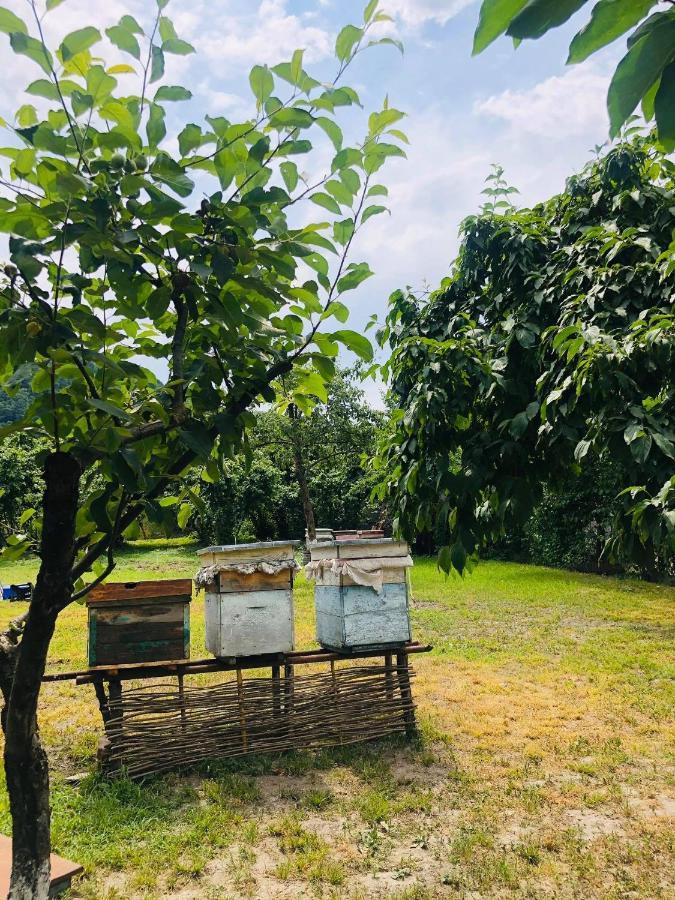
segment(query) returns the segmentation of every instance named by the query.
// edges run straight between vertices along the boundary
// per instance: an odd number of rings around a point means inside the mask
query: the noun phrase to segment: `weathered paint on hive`
[[[90,666],[95,666],[188,659],[190,650],[189,623],[190,581],[183,579],[165,582],[150,582],[109,584],[93,592],[87,601],[89,622],[88,633],[88,658]]]
[[[205,616],[206,620],[206,648],[216,656],[223,658],[291,651],[294,646],[294,630],[292,592],[287,590],[277,590],[247,591],[239,593],[216,594],[212,593],[206,594]]]
[[[331,586],[320,584],[315,585],[315,596],[317,631],[317,638],[322,646],[338,649],[353,648],[385,643],[399,644],[408,642],[411,638],[408,610],[407,587],[405,583],[384,583],[382,594],[377,594],[372,588],[361,586]]]

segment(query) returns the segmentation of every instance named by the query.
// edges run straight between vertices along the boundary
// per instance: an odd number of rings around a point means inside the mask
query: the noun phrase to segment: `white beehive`
[[[299,541],[274,541],[245,544],[208,547],[198,552],[202,568],[196,580],[206,588],[205,609],[206,649],[220,659],[287,652],[294,648],[293,577],[295,566],[294,551]]]
[[[411,640],[408,606],[408,588],[406,571],[412,564],[407,543],[386,539],[354,540],[344,539],[310,544],[311,561],[306,570],[309,576],[315,579],[315,597],[317,640],[324,647],[337,650],[354,650],[377,646],[399,646]]]

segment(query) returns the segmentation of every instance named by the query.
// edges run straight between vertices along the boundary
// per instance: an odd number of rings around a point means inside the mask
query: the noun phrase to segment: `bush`
[[[47,443],[41,440],[37,441],[28,435],[19,433],[5,437],[0,445],[0,544],[5,545],[7,536],[19,530],[30,531],[29,525],[19,526],[20,515],[29,509],[39,509],[42,495],[42,468],[41,457],[47,448]]]

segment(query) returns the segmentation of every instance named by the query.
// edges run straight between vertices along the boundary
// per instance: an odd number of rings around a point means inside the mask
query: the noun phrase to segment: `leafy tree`
[[[17,373],[17,377],[7,386],[7,390],[0,390],[0,426],[20,420],[25,414],[32,399],[32,392],[30,386],[31,378],[34,373],[27,366],[29,374]]]
[[[11,144],[0,151],[8,161],[0,204],[0,230],[9,235],[9,257],[0,291],[0,387],[5,387],[27,362],[34,363],[33,400],[24,417],[3,430],[47,437],[51,449],[45,460],[38,575],[28,615],[3,639],[4,661],[0,682],[6,702],[5,764],[13,823],[12,898],[46,898],[49,872],[49,810],[47,761],[38,736],[36,707],[48,649],[59,613],[112,571],[117,538],[129,534],[142,513],[160,523],[184,512],[190,489],[183,476],[193,464],[205,466],[215,480],[222,462],[238,452],[254,419],[250,407],[275,400],[279,376],[294,371],[298,396],[320,396],[340,345],[370,359],[369,341],[343,326],[347,311],[342,298],[371,274],[366,262],[347,262],[354,238],[368,218],[381,211],[386,189],[376,177],[388,158],[405,155],[397,125],[403,114],[387,105],[369,115],[363,140],[345,145],[338,118],[345,109],[361,107],[357,92],[343,82],[347,69],[368,45],[390,40],[373,37],[373,27],[388,17],[370,0],[361,25],[348,25],[336,36],[336,77],[326,85],[305,71],[302,50],[275,67],[254,66],[249,75],[256,109],[250,120],[238,124],[210,115],[201,124],[185,119],[175,154],[167,143],[166,105],[191,98],[185,86],[162,84],[166,55],[193,53],[191,45],[178,36],[166,10],[168,0],[159,0],[149,29],[127,14],[104,33],[87,23],[50,48],[42,24],[59,2],[47,0],[45,10],[28,0],[29,22],[0,7],[0,26],[14,52],[34,63],[36,77],[25,89],[30,99],[7,127]],[[32,545],[29,534],[12,536],[4,558],[15,558]],[[140,362],[147,357],[169,369],[166,384]],[[312,154],[313,139],[331,141],[333,152]],[[100,478],[101,488],[85,493]],[[174,485],[176,501],[166,495]]]
[[[655,119],[660,140],[667,150],[675,150],[675,10],[671,3],[665,10],[659,0],[483,0],[474,40],[474,53],[479,53],[503,33],[511,36],[517,45],[523,39],[540,37],[551,29],[559,26],[584,7],[592,6],[590,19],[571,41],[567,63],[579,63],[622,36],[628,34],[626,53],[617,66],[609,88],[607,104],[612,138],[616,137],[624,124],[640,104],[647,121]]]
[[[8,536],[12,535],[26,524],[30,527],[30,521],[40,504],[42,489],[41,460],[48,449],[48,443],[43,439],[34,439],[24,433],[7,436],[0,445],[0,546],[4,545]]]
[[[583,472],[591,463],[616,466],[623,477],[619,514],[614,523],[608,553],[653,569],[672,557],[675,549],[675,353],[673,205],[675,167],[650,140],[638,138],[614,148],[567,182],[566,192],[532,209],[483,214],[464,221],[461,249],[451,274],[427,301],[401,292],[394,293],[382,340],[391,346],[390,372],[394,426],[383,443],[378,464],[383,474],[380,496],[390,496],[398,512],[397,524],[406,537],[437,530],[442,546],[438,560],[443,569],[463,571],[479,550],[527,518],[545,483],[553,486],[572,471]]]
[[[373,455],[384,416],[367,404],[353,370],[339,370],[328,386],[326,400],[303,412],[286,397],[277,408],[256,414],[257,424],[250,434],[250,459],[233,460],[226,465],[227,472],[214,484],[206,484],[201,491],[202,506],[196,514],[195,523],[201,538],[216,543],[242,540],[240,528],[250,522],[257,539],[299,537],[310,524],[307,519],[307,505],[311,508],[315,523],[339,528],[374,525],[383,515],[382,509],[369,501],[375,479],[364,459]],[[290,418],[286,412],[294,406],[294,417]],[[304,478],[298,478],[298,465]]]

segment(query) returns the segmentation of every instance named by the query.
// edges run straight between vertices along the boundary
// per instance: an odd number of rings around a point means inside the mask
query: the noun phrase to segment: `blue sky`
[[[409,136],[408,160],[390,164],[383,180],[389,185],[391,216],[374,217],[359,235],[353,258],[368,260],[376,274],[350,296],[351,326],[360,330],[372,313],[384,316],[388,294],[398,286],[435,287],[446,273],[457,248],[457,230],[463,217],[479,208],[483,183],[493,161],[505,166],[507,179],[521,190],[520,201],[529,205],[563,188],[565,177],[580,168],[607,134],[605,97],[608,81],[621,48],[618,43],[592,61],[572,68],[564,65],[570,35],[589,15],[583,12],[565,27],[514,51],[511,40],[501,39],[478,58],[471,58],[471,44],[479,7],[479,0],[382,0],[380,7],[395,16],[395,25],[386,27],[406,44],[403,58],[393,47],[379,47],[361,56],[350,78],[368,109],[379,107],[384,96],[409,115],[402,126]],[[347,0],[172,0],[166,11],[173,19],[180,35],[197,47],[197,56],[173,58],[167,81],[191,87],[195,98],[174,113],[175,122],[198,121],[207,113],[225,115],[233,121],[245,119],[252,111],[247,73],[253,64],[289,59],[295,47],[304,47],[308,69],[328,78],[335,66],[331,60],[335,36],[343,24],[361,21],[362,3]],[[127,11],[146,23],[155,5],[148,0],[108,0],[104,3],[67,0],[46,18],[48,36],[55,40],[86,23],[106,27]],[[7,117],[18,104],[17,88],[38,75],[27,61],[12,58],[13,73],[0,87],[0,115]],[[25,17],[27,4],[22,0],[4,0],[4,4]]]

